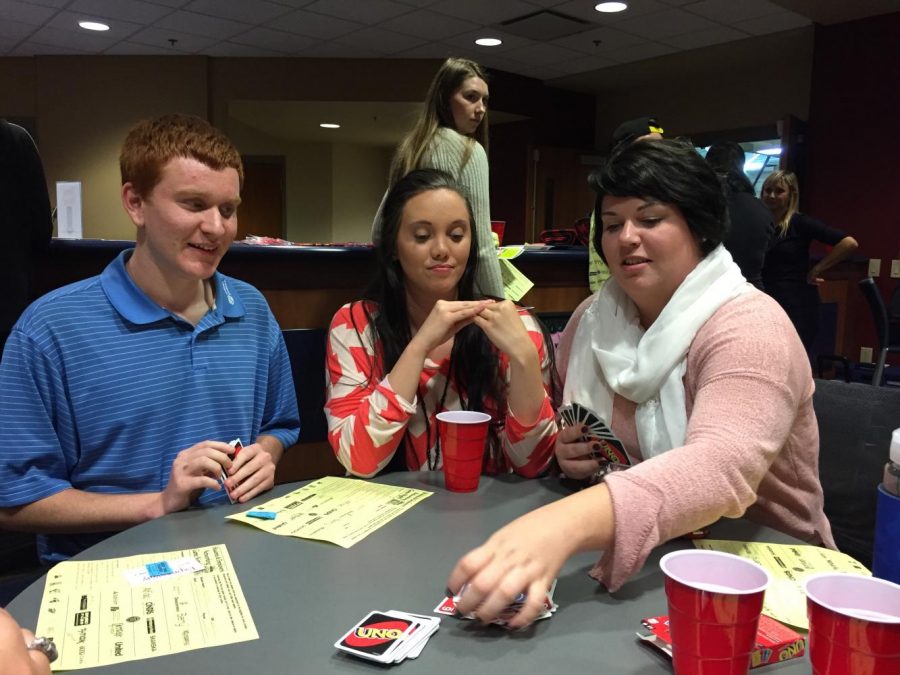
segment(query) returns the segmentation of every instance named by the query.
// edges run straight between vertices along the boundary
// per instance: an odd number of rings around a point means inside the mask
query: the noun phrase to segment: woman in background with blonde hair
[[[858,247],[857,241],[843,232],[805,214],[799,212],[799,190],[797,178],[793,172],[780,170],[769,175],[763,185],[762,200],[772,213],[777,229],[766,256],[762,274],[765,291],[779,302],[792,321],[808,353],[810,353],[818,330],[820,300],[817,287],[824,281],[821,274],[852,254]],[[809,266],[809,247],[814,240],[831,246],[832,250],[813,266]]]
[[[475,220],[476,248],[480,261],[474,289],[480,295],[503,298],[504,292],[490,225],[489,172],[486,150],[488,143],[487,107],[489,96],[487,77],[481,66],[471,60],[449,57],[441,66],[431,83],[417,121],[398,147],[391,165],[388,190],[411,171],[420,168],[438,169],[451,175],[463,189],[472,206]],[[381,238],[383,201],[373,221],[372,239],[376,246]]]

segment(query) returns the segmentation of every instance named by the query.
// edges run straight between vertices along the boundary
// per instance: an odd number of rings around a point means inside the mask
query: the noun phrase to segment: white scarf
[[[611,422],[614,392],[636,403],[635,424],[642,455],[646,459],[685,444],[687,418],[683,380],[688,350],[697,332],[719,307],[751,288],[726,249],[720,245],[705,257],[683,281],[651,326],[645,332],[640,326],[637,308],[614,279],[608,280],[583,315],[578,326],[568,364],[563,402],[576,402],[593,410],[608,426]]]

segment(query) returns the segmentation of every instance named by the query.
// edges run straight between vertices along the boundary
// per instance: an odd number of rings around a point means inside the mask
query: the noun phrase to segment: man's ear
[[[144,201],[143,197],[139,194],[132,182],[126,182],[122,187],[121,197],[124,208],[133,222],[138,227],[142,227],[144,223],[143,209]]]

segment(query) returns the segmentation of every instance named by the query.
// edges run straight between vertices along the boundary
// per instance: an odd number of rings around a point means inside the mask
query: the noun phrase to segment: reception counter
[[[333,315],[342,304],[359,298],[374,274],[375,254],[371,246],[257,246],[237,243],[232,245],[219,267],[221,272],[252,284],[264,294],[282,329],[327,327]],[[535,283],[534,287],[521,302],[535,307],[537,312],[571,312],[589,292],[587,284],[587,253],[583,246],[563,249],[527,251],[514,261],[515,266]],[[58,287],[99,273],[121,251],[134,245],[131,241],[53,239],[47,256],[36,271],[35,291],[38,296]]]

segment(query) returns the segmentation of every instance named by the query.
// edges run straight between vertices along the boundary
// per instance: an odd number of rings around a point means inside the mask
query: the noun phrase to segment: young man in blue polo
[[[0,363],[0,527],[37,532],[41,561],[50,563],[65,559],[115,531],[188,507],[194,503],[245,501],[273,487],[275,467],[285,449],[298,440],[299,420],[289,362],[280,329],[261,294],[252,286],[215,272],[235,235],[243,172],[239,152],[223,134],[201,119],[184,115],[170,115],[140,123],[129,132],[120,155],[123,206],[137,229],[135,248],[122,253],[98,276],[53,291],[32,304],[13,327]],[[235,457],[228,442],[238,437],[246,444]]]

